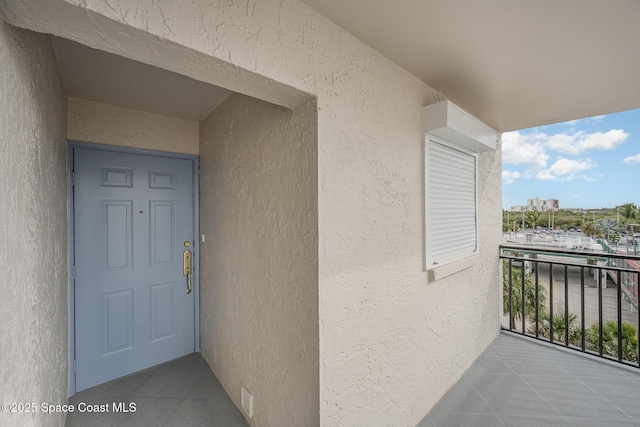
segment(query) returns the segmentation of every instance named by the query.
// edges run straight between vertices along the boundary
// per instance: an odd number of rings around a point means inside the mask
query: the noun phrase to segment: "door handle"
[[[186,293],[189,294],[192,292],[191,280],[192,270],[192,262],[191,251],[187,249],[183,254],[183,273],[187,278],[187,286]]]

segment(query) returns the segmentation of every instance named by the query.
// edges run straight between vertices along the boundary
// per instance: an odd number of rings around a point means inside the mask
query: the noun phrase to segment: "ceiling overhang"
[[[640,107],[640,2],[632,0],[603,1],[599,0],[538,0],[534,1],[464,0],[405,0],[398,2],[383,0],[300,0],[324,16],[386,56],[458,105],[498,131],[509,131],[631,109]]]
[[[51,36],[61,75],[68,96],[181,119],[196,122],[202,121],[233,92],[228,90],[172,72],[100,50],[95,49],[69,40]]]
[[[497,131],[502,132],[621,111],[640,107],[640,50],[640,2],[635,0],[561,0],[511,1],[491,0],[405,0],[398,2],[383,0],[300,0],[399,65],[453,102]],[[292,108],[307,100],[309,95],[223,61],[158,39],[131,28],[121,26],[111,27],[107,19],[61,0],[44,2],[9,0],[0,0],[11,24],[75,40],[86,45],[183,75],[199,81]],[[127,46],[127,55],[123,55],[121,46]]]

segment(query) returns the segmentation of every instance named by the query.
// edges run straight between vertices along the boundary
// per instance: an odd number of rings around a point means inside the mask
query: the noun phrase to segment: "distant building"
[[[545,212],[552,211],[556,211],[560,210],[559,205],[559,199],[551,199],[541,200],[538,196],[534,199],[527,199],[527,206],[512,206],[510,210],[520,212],[536,211]]]
[[[541,200],[538,196],[534,199],[527,199],[527,211],[539,211],[543,212],[552,211],[557,211],[559,208],[559,199],[553,199]]]

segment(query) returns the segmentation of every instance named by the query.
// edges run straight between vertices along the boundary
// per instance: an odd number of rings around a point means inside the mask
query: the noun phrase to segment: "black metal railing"
[[[509,331],[640,368],[640,347],[638,343],[638,331],[640,327],[640,315],[637,290],[640,282],[640,256],[534,247],[523,245],[504,244],[499,247],[503,266],[503,329]]]
[[[623,296],[628,302],[634,305],[635,309],[638,309],[638,282],[633,279],[633,275],[628,273],[622,273],[622,281],[620,283]],[[636,261],[627,259],[612,258],[607,260],[607,265],[614,266],[625,267],[634,271],[640,267]],[[598,239],[597,242],[603,246],[605,252],[612,254],[618,254],[617,250],[610,245],[605,239]]]

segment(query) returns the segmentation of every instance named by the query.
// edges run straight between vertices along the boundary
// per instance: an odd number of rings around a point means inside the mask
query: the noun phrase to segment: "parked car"
[[[593,250],[594,245],[598,245],[602,249],[601,245],[597,244],[591,237],[575,237],[571,240],[573,240],[573,246],[579,249]]]

